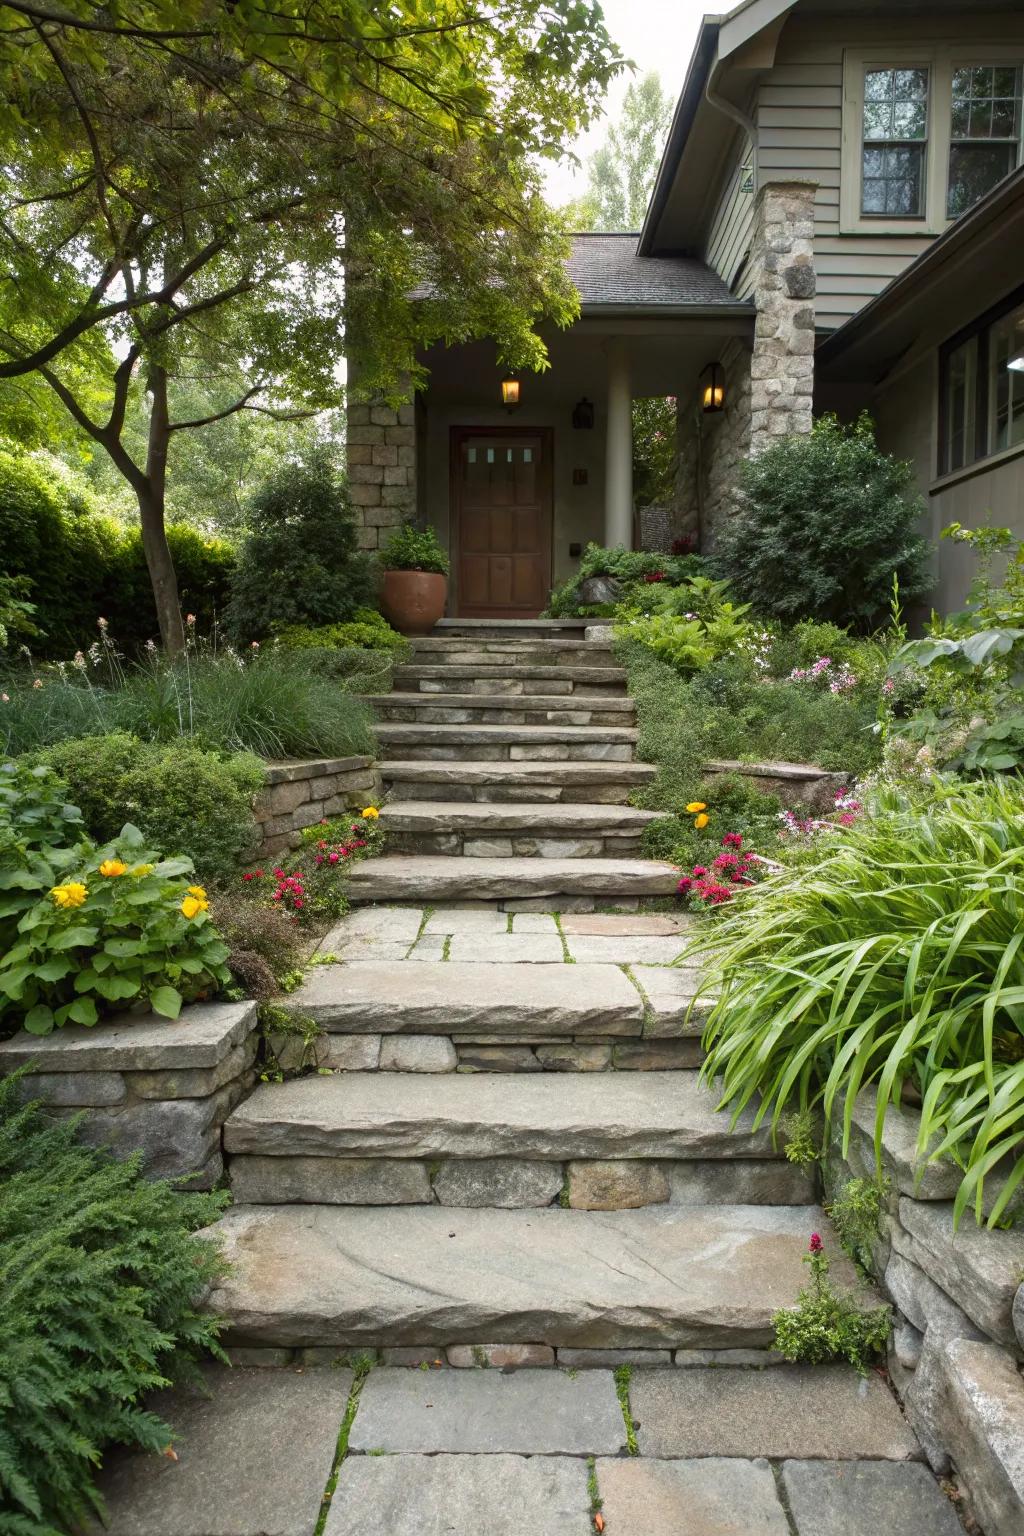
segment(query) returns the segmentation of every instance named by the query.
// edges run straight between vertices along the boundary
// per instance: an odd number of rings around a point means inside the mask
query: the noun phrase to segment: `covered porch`
[[[586,309],[572,329],[546,335],[551,365],[547,372],[518,378],[518,405],[502,405],[503,374],[491,343],[431,350],[424,358],[431,380],[417,402],[417,514],[433,526],[452,557],[449,613],[463,617],[531,617],[544,608],[551,585],[570,576],[587,541],[631,547],[636,543],[631,410],[633,399],[672,395],[677,401],[680,443],[693,443],[692,417],[701,410],[701,376],[706,367],[736,348],[748,352],[754,317],[750,305],[727,304],[725,313],[600,315]]]

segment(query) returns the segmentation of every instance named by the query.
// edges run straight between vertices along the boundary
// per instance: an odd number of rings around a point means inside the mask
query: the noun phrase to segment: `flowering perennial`
[[[722,840],[723,851],[713,859],[710,867],[698,864],[693,867],[691,875],[682,877],[676,889],[680,895],[689,899],[691,905],[696,908],[722,905],[734,898],[740,888],[755,884],[757,879],[758,861],[755,855],[742,852],[743,838],[739,833],[728,833]]]
[[[778,837],[783,841],[789,838],[811,838],[823,831],[834,831],[852,826],[858,821],[863,811],[863,805],[851,791],[839,791],[834,800],[834,811],[828,818],[814,817],[801,818],[791,810],[785,810],[779,813],[780,828]]]

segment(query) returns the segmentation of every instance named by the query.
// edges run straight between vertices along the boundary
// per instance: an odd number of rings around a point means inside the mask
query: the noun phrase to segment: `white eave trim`
[[[773,23],[783,17],[794,8],[799,0],[743,0],[742,4],[720,19],[719,28],[718,55],[720,61],[732,54]]]

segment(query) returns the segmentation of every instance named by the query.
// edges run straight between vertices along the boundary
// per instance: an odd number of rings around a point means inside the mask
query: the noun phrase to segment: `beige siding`
[[[743,163],[750,142],[738,133],[728,164],[728,171],[709,235],[706,261],[741,298],[749,297],[750,289],[745,283],[742,269],[749,251],[754,199],[753,193],[741,191]]]
[[[787,31],[781,41],[776,65],[759,88],[757,109],[760,144],[760,175],[762,180],[796,177],[817,180],[815,253],[818,282],[816,309],[819,328],[834,329],[878,293],[926,247],[928,240],[911,237],[868,237],[839,234],[839,201],[842,119],[843,42]]]

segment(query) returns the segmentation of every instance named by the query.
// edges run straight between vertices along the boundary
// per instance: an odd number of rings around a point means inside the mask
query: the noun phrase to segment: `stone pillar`
[[[350,497],[353,504],[360,548],[372,551],[383,545],[393,528],[416,515],[416,435],[414,402],[410,401],[396,408],[380,403],[349,403],[346,412],[346,451]]]
[[[750,369],[751,384],[750,453],[756,455],[781,436],[810,432],[812,424],[815,332],[814,203],[816,184],[806,181],[768,182],[757,191],[750,255],[750,267],[756,311],[755,332]]]
[[[629,364],[624,337],[613,337],[608,341],[607,360],[606,473],[605,478],[605,545],[610,546],[622,545],[628,548],[632,546],[633,508],[631,391]]]

